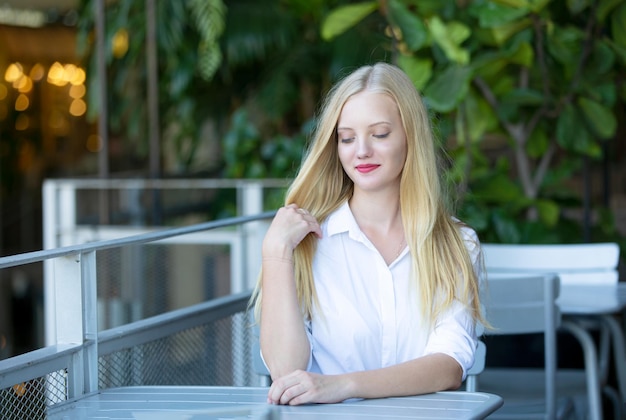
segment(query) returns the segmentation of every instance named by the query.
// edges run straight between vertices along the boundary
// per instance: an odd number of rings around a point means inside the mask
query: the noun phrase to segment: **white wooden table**
[[[386,419],[483,419],[504,404],[502,398],[493,394],[458,391],[436,393],[410,397],[361,400],[353,400],[337,404],[318,404],[298,406],[275,406],[266,404],[268,388],[258,387],[155,386],[138,386],[107,389],[51,408],[48,414],[48,420],[119,419],[162,420],[257,419],[285,419],[310,420],[322,418],[326,420]]]

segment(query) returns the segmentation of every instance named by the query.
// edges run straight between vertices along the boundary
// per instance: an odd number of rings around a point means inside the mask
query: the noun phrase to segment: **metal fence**
[[[134,385],[258,385],[265,380],[253,371],[254,348],[253,321],[247,309],[250,290],[239,292],[99,331],[99,316],[106,316],[106,309],[98,299],[97,287],[100,276],[111,276],[111,269],[121,264],[114,256],[130,252],[140,264],[140,269],[130,270],[142,279],[157,272],[167,254],[166,250],[158,248],[172,239],[214,230],[236,227],[269,219],[274,212],[267,212],[256,215],[231,218],[184,227],[153,232],[116,239],[69,246],[0,258],[0,269],[23,265],[49,263],[50,289],[55,301],[53,342],[37,350],[0,361],[0,418],[9,420],[26,419],[45,419],[47,408],[104,388]],[[151,293],[147,285],[138,293]],[[245,250],[245,231],[241,230],[243,246]],[[186,283],[181,282],[177,287],[184,288]]]

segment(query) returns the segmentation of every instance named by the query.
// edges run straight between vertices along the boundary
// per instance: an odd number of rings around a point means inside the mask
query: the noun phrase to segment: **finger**
[[[284,390],[280,398],[279,404],[284,405],[297,405],[300,398],[298,398],[308,390],[302,383],[297,383],[292,386]]]

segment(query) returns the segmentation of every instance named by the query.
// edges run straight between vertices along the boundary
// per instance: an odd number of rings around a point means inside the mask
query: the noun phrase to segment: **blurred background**
[[[500,0],[387,0],[369,1],[309,0],[0,0],[0,257],[44,248],[42,186],[45,179],[289,179],[298,166],[322,96],[338,78],[360,65],[382,60],[402,66],[424,95],[445,157],[443,166],[456,214],[477,230],[483,242],[560,243],[615,241],[626,251],[626,0]],[[6,357],[42,346],[42,272],[36,270],[0,271],[0,310],[0,356]],[[217,193],[188,204],[184,195],[177,197],[176,215],[166,200],[149,200],[146,211],[131,220],[98,195],[82,204],[85,224],[134,224],[156,227],[190,224],[234,215],[232,193]],[[271,208],[280,204],[280,192],[266,204]]]

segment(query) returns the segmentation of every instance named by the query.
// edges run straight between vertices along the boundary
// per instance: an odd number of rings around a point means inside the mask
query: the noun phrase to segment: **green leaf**
[[[342,6],[332,10],[322,23],[321,35],[324,40],[328,41],[343,33],[347,30],[355,25],[378,8],[378,2],[374,1],[370,1]]]
[[[488,1],[479,3],[471,9],[471,14],[478,18],[479,26],[483,28],[491,28],[510,23],[527,14],[528,10],[527,5],[519,6],[513,6],[498,4],[494,1]]]
[[[538,158],[544,155],[547,150],[549,146],[549,140],[546,133],[544,129],[535,129],[529,138],[526,144],[526,150],[530,158]]]
[[[517,88],[506,93],[502,98],[503,102],[511,103],[521,105],[539,105],[543,103],[544,99],[543,94],[537,90]]]
[[[558,144],[568,150],[573,138],[575,138],[577,130],[583,128],[578,123],[578,121],[575,108],[571,104],[567,104],[557,119],[556,134]]]
[[[397,65],[402,68],[412,81],[418,90],[421,91],[431,78],[433,63],[431,59],[421,59],[414,56],[407,56],[401,55],[398,59]]]
[[[589,7],[589,0],[567,0],[567,6],[571,14],[577,14]]]
[[[521,235],[519,227],[517,225],[517,218],[513,215],[507,214],[503,209],[495,209],[492,215],[493,224],[499,240],[502,242],[511,243],[519,243],[521,240]]]
[[[469,68],[460,66],[450,66],[435,78],[426,88],[424,92],[428,105],[438,112],[450,112],[467,94],[472,73]]]
[[[531,45],[527,42],[520,43],[518,48],[509,58],[511,62],[530,68],[533,66],[534,60],[534,51]]]
[[[490,202],[497,203],[510,204],[517,201],[524,200],[524,195],[519,186],[514,182],[505,174],[497,173],[475,185],[474,184],[473,194],[483,200]]]
[[[568,104],[562,112],[557,121],[556,134],[558,144],[565,149],[571,151],[597,158],[601,156],[601,150],[598,144],[594,141],[585,124],[584,119],[573,105]]]
[[[618,8],[611,16],[611,30],[613,38],[617,45],[621,47],[626,48],[626,2],[623,2]]]
[[[491,3],[498,4],[510,7],[519,8],[528,8],[529,4],[528,0],[491,0]]]
[[[477,141],[482,138],[487,131],[496,128],[498,125],[498,120],[492,107],[486,102],[482,96],[472,94],[470,90],[470,94],[466,96],[467,105],[466,109],[467,115],[466,120],[470,137],[473,142]]]
[[[428,25],[432,38],[441,48],[444,52],[447,58],[451,61],[463,65],[469,63],[469,51],[459,46],[471,34],[471,30],[466,26],[458,22],[444,23],[438,16],[434,16],[428,21]]]
[[[529,5],[531,12],[536,13],[538,13],[546,7],[552,0],[529,0]]]
[[[549,200],[537,200],[535,204],[540,218],[547,226],[553,227],[558,223],[560,210],[559,205],[553,201]]]
[[[497,45],[501,45],[505,43],[509,38],[523,30],[528,27],[532,25],[532,20],[525,18],[506,24],[491,28],[491,32],[492,36]]]
[[[579,28],[571,27],[555,27],[552,36],[548,36],[548,49],[551,55],[567,67],[573,67],[578,64],[581,52],[581,46],[584,39],[584,34]]]
[[[596,12],[596,17],[598,21],[603,22],[612,10],[623,2],[623,0],[600,0],[597,7]]]
[[[604,139],[612,138],[615,134],[617,126],[617,121],[615,115],[612,110],[597,102],[584,97],[580,97],[577,102],[587,122],[598,136]]]
[[[594,82],[601,80],[606,80],[606,76],[611,72],[615,62],[615,54],[608,44],[608,43],[603,40],[596,40],[593,45],[594,47],[583,70],[584,72],[585,78],[594,80]]]
[[[426,45],[428,40],[428,31],[422,20],[406,8],[402,3],[397,0],[391,0],[389,3],[389,18],[392,24],[400,28],[402,35],[402,39],[411,51],[416,51]]]
[[[620,61],[621,61],[622,65],[626,65],[626,46],[623,47],[614,42],[610,40],[607,42],[612,49],[616,54]]]

